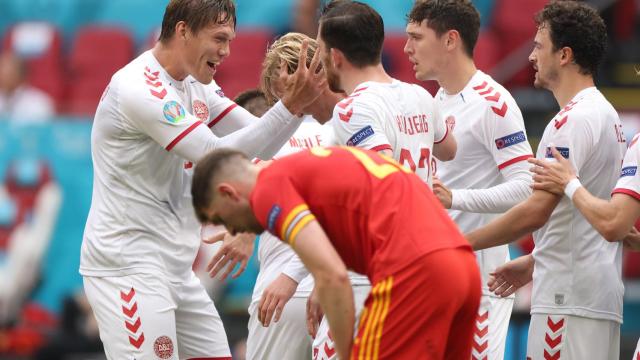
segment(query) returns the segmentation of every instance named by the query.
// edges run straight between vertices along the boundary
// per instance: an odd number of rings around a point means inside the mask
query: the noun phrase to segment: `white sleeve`
[[[640,173],[638,173],[638,164],[640,157],[640,145],[636,144],[640,138],[640,134],[636,134],[633,138],[627,151],[624,158],[620,177],[612,193],[613,194],[620,193],[628,195],[640,201]]]
[[[282,273],[290,277],[299,284],[304,278],[310,274],[309,272],[300,259],[297,255],[294,255],[286,265]]]
[[[257,121],[264,120],[265,115],[261,118],[256,117],[243,108],[239,106],[229,99],[221,95],[217,92],[210,95],[208,101],[210,110],[212,108],[212,118],[208,125],[217,136],[224,136],[246,127]],[[257,157],[263,160],[270,160],[292,136],[298,128],[301,123],[303,118],[293,117],[285,125],[281,127],[280,131],[266,142],[264,147]]]
[[[530,163],[522,161],[513,164],[501,170],[501,172],[505,179],[504,183],[485,189],[456,189],[452,190],[452,202],[451,209],[479,213],[501,213],[505,212],[518,203],[523,201],[531,195],[532,191],[530,185],[532,182],[532,176],[529,170]]]
[[[207,153],[215,149],[223,147],[234,148],[243,152],[249,157],[254,157],[264,149],[266,143],[271,140],[280,132],[281,128],[296,118],[281,103],[277,104],[263,116],[263,121],[255,121],[248,126],[229,135],[219,138],[212,133],[206,126],[194,116],[188,113],[176,94],[169,90],[162,99],[152,96],[147,90],[142,95],[134,86],[129,89],[125,88],[121,97],[120,108],[124,116],[135,128],[149,136],[168,151],[172,151],[188,161],[195,162]]]
[[[338,103],[334,109],[333,116],[331,121],[334,131],[334,142],[340,145],[354,146],[370,150],[378,151],[385,150],[393,150],[381,124],[379,116],[373,108],[373,104],[364,104],[360,101],[354,101],[354,98],[347,98]]]
[[[512,102],[508,106],[504,115],[498,115],[489,107],[486,112],[483,123],[478,132],[482,142],[492,155],[495,163],[505,180],[503,183],[486,189],[460,189],[452,190],[452,209],[481,213],[502,213],[524,200],[532,193],[530,186],[532,179],[528,164],[525,160],[533,156],[531,147],[528,141],[522,116]]]
[[[434,144],[440,143],[444,141],[448,135],[449,131],[446,121],[443,117],[438,105],[437,102],[432,99],[433,106],[434,122],[433,120],[434,128]]]

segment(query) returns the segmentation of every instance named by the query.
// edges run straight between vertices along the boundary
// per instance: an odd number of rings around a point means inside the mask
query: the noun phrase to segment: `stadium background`
[[[151,47],[157,36],[167,0],[0,0],[0,53],[13,52],[25,61],[28,83],[46,92],[55,102],[55,116],[39,119],[28,119],[0,114],[0,359],[72,359],[103,358],[99,355],[90,355],[97,346],[95,333],[81,296],[82,280],[78,273],[80,244],[91,197],[92,173],[90,151],[90,133],[93,114],[100,96],[113,73],[143,51]],[[475,56],[479,67],[507,86],[522,109],[533,148],[546,124],[559,108],[550,93],[532,88],[532,71],[527,60],[535,30],[532,15],[544,6],[546,0],[474,0],[482,15],[482,30]],[[268,44],[274,37],[287,31],[314,27],[312,18],[301,19],[301,6],[316,5],[317,0],[237,0],[238,16],[237,37],[231,45],[231,55],[220,67],[215,79],[231,99],[239,92],[257,86],[260,64]],[[601,10],[609,31],[609,47],[606,60],[597,78],[598,86],[621,114],[627,139],[640,129],[640,23],[640,0],[594,0],[589,2]],[[395,78],[415,83],[410,64],[403,53],[405,17],[413,2],[409,0],[365,0],[381,13],[385,22],[386,36],[383,60],[386,68]],[[206,281],[225,321],[232,346],[239,342],[246,331],[246,309],[257,270],[254,263],[240,279],[229,282]],[[625,254],[624,273],[626,286],[622,350],[623,358],[629,358],[640,333],[640,254]],[[519,294],[507,344],[507,359],[523,359],[528,322],[528,295],[526,289]],[[530,251],[532,246],[529,238],[511,247],[514,256]],[[17,307],[11,308],[1,302],[9,292],[22,294]],[[20,252],[28,265],[16,273],[12,268],[14,252]],[[201,268],[212,250],[204,248],[195,266]],[[423,83],[432,92],[438,87],[432,83]]]

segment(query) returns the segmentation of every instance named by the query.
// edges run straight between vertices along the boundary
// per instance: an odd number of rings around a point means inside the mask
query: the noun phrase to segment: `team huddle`
[[[597,10],[577,1],[552,1],[534,17],[538,29],[529,59],[536,72],[534,86],[551,91],[561,109],[546,128],[534,158],[521,113],[511,93],[474,65],[473,56],[481,18],[470,0],[419,0],[409,12],[405,52],[418,80],[436,80],[441,87],[435,97],[420,86],[395,80],[382,68],[383,19],[371,6],[352,0],[332,0],[321,13],[317,40],[296,32],[282,36],[269,46],[263,65],[260,89],[270,108],[257,116],[225,97],[213,78],[235,35],[235,6],[232,0],[171,0],[166,9],[158,44],[115,73],[98,106],[92,132],[94,182],[92,203],[83,239],[80,269],[108,359],[232,359],[220,315],[191,268],[201,241],[200,224],[222,225],[229,231],[209,266],[211,272],[228,274],[238,263],[242,272],[258,234],[260,270],[249,309],[247,359],[503,359],[515,291],[533,280],[527,359],[619,359],[623,288],[621,276],[622,246],[640,249],[640,235],[632,226],[640,214],[639,136],[627,146],[617,112],[595,86],[593,78],[605,52],[606,28]],[[534,253],[510,261],[507,244],[533,232]]]

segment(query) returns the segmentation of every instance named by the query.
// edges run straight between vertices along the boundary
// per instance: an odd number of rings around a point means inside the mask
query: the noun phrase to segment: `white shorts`
[[[258,306],[254,307],[254,311],[250,315],[248,326],[247,348],[246,359],[251,360],[290,360],[311,359],[312,340],[308,333],[306,325],[306,306],[307,298],[301,297],[293,297],[287,303],[283,309],[280,319],[277,323],[271,322],[270,327],[265,327],[258,321]]]
[[[107,358],[116,360],[131,359],[141,360],[150,359],[231,359],[227,338],[222,322],[214,305],[197,277],[192,273],[184,283],[171,283],[163,279],[161,275],[141,274],[118,277],[84,277],[84,287],[86,295],[95,315]]]
[[[514,302],[514,298],[501,298],[483,295],[481,301],[475,325],[475,332],[472,347],[472,360],[503,360],[504,356],[507,333]]]
[[[575,316],[565,315],[532,314],[528,335],[527,352],[527,360],[582,360],[586,359],[593,360],[618,360],[620,353],[620,324],[614,321],[593,319]]]
[[[324,316],[318,329],[317,335],[313,342],[313,360],[333,360],[337,359],[337,355],[335,349],[333,340],[330,336],[329,331],[329,324]],[[355,336],[358,326],[358,321],[366,300],[371,290],[371,285],[353,285],[352,287],[354,296],[354,300],[356,319],[354,326],[354,334]]]

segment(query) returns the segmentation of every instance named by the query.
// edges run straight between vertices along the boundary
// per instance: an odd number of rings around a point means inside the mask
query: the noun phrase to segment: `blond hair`
[[[269,105],[273,105],[279,98],[275,92],[274,81],[279,78],[281,60],[287,65],[287,71],[290,75],[297,69],[300,49],[304,40],[308,40],[307,63],[308,67],[317,49],[317,44],[315,40],[304,34],[292,32],[284,35],[276,40],[268,49],[262,65],[262,69],[260,83],[260,88],[263,92]]]

